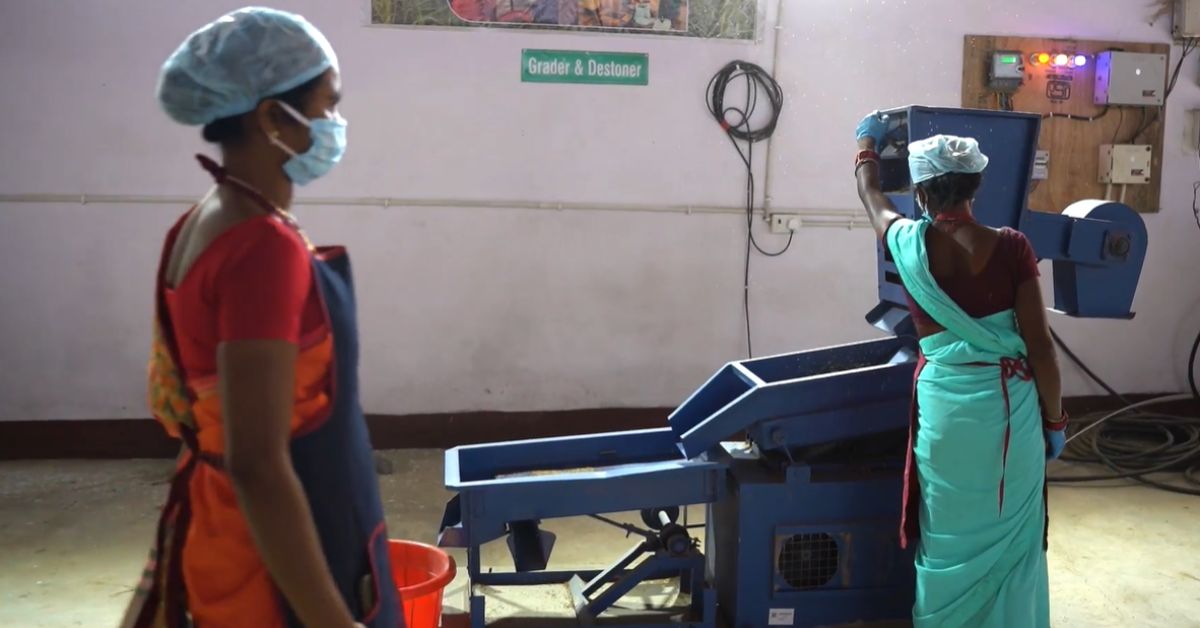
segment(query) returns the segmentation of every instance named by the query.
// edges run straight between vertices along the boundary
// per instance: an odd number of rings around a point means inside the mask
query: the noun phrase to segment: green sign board
[[[532,50],[527,49],[522,52],[521,76],[523,82],[548,83],[568,83],[648,86],[649,59],[647,54],[639,53],[589,52],[577,51]]]

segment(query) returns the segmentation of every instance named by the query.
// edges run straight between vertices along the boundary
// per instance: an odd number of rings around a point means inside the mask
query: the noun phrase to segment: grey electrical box
[[[992,55],[989,70],[989,88],[994,91],[1004,93],[1013,93],[1020,88],[1024,80],[1023,54],[1019,51],[994,51]]]
[[[1094,102],[1099,105],[1159,106],[1163,105],[1167,65],[1167,56],[1162,54],[1107,51],[1097,55]]]
[[[1050,152],[1047,150],[1038,150],[1036,151],[1032,174],[1032,180],[1045,180],[1049,178],[1049,172]]]
[[[1200,37],[1200,0],[1175,0],[1175,7],[1173,23],[1173,34],[1176,39],[1187,39]]]

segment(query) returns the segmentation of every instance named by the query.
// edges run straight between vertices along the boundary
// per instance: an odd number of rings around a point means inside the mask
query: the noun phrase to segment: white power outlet
[[[1188,153],[1200,152],[1200,108],[1188,109],[1188,116],[1183,133],[1184,133],[1183,152]]]
[[[770,228],[772,233],[786,235],[799,231],[802,225],[802,221],[799,214],[785,214],[779,213],[770,215]]]
[[[1176,39],[1194,38],[1200,35],[1200,0],[1175,0],[1175,7],[1173,23],[1173,34]]]

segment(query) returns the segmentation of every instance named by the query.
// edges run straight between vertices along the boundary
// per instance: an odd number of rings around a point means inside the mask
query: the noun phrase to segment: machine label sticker
[[[769,609],[768,626],[793,626],[795,619],[795,609]]]
[[[1047,85],[1046,95],[1048,99],[1058,101],[1065,101],[1070,99],[1072,90],[1070,83],[1063,81],[1050,81]]]
[[[646,53],[626,53],[536,50],[522,50],[521,69],[521,82],[626,85],[646,86],[649,81],[649,59]]]

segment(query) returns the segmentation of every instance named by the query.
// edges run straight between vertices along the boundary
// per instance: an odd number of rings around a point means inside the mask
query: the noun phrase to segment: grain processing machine
[[[673,578],[690,598],[687,610],[664,624],[689,628],[792,626],[822,626],[905,619],[911,614],[914,580],[911,551],[900,550],[898,539],[902,478],[917,344],[895,266],[879,251],[879,302],[866,319],[888,336],[857,343],[729,363],[718,371],[655,429],[459,447],[446,453],[445,484],[457,493],[445,510],[439,541],[442,546],[467,548],[472,628],[486,626],[484,586],[569,583],[579,625],[605,625],[604,613],[642,581]],[[1007,112],[911,107],[887,112],[891,121],[889,146],[883,153],[883,184],[903,214],[916,217],[906,166],[907,141],[939,133],[974,136],[991,159],[974,210],[984,224],[1017,228],[1028,234],[1040,258],[1052,260],[1056,309],[1073,317],[1128,318],[1148,241],[1141,217],[1123,204],[1081,200],[1059,215],[1025,209],[1041,117]],[[621,559],[605,570],[547,570],[555,538],[539,526],[545,519],[590,515],[640,538]],[[481,546],[504,538],[515,562],[510,573],[482,569]],[[680,506],[703,505],[707,514],[703,548],[679,516]],[[641,526],[611,520],[606,514],[640,510]],[[662,621],[621,626],[663,626]]]

